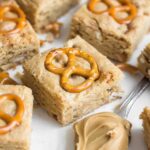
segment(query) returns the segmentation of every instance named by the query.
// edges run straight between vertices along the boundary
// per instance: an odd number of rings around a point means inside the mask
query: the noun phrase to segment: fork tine
[[[135,89],[134,87],[134,89],[125,100],[122,104],[119,109],[123,109],[122,108],[127,106],[134,97],[137,97],[138,98],[147,88],[150,84],[149,80],[147,78],[143,78],[136,87]]]
[[[149,79],[145,78],[143,78],[139,83],[137,86],[129,95],[118,109],[116,113],[122,117],[126,119],[127,119],[131,109],[132,108],[134,104],[143,92],[149,87],[150,83]]]

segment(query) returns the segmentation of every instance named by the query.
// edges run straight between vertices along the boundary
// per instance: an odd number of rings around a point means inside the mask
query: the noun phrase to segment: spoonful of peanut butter
[[[76,150],[127,150],[128,148],[129,138],[130,134],[131,124],[126,120],[113,113],[107,112],[103,113],[100,113],[89,117],[75,124],[74,128],[76,133],[77,141],[76,146]]]

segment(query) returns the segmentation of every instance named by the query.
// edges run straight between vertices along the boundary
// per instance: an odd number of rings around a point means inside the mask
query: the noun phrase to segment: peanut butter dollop
[[[75,124],[75,126],[74,126],[77,138],[76,150],[127,150],[128,148],[129,139],[130,133],[131,125],[127,120],[123,119],[117,115],[113,113],[107,112],[103,113],[100,113],[89,117]]]

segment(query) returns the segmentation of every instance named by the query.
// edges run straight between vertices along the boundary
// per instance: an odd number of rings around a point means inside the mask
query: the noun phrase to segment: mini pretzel
[[[0,72],[0,84],[4,85],[7,84],[11,84],[15,85],[17,83],[15,81],[10,78],[8,73],[4,72]]]
[[[86,53],[86,52],[79,50],[71,48],[63,48],[61,49],[57,49],[53,51],[50,52],[47,56],[45,62],[45,66],[47,70],[52,72],[61,76],[61,80],[60,81],[61,85],[66,91],[74,93],[78,93],[83,91],[89,88],[93,83],[99,76],[99,72],[98,67],[93,57]],[[54,59],[59,53],[66,54],[68,57],[68,61],[67,66],[63,68],[59,68],[53,65],[53,63],[52,63]],[[70,84],[69,83],[69,78],[73,75],[78,75],[83,77],[87,79],[82,83],[80,85],[74,86]],[[78,65],[76,65],[76,56],[79,57],[80,57],[86,60],[90,63],[91,69],[84,69],[82,68]]]
[[[18,7],[12,5],[8,5],[6,6],[0,6],[0,21],[4,22],[7,21],[14,22],[16,23],[16,27],[14,29],[7,31],[0,31],[0,34],[11,34],[19,32],[21,30],[22,30],[26,23],[26,17],[23,11]],[[8,12],[12,12],[17,14],[18,16],[18,18],[10,18],[5,16],[5,14]]]
[[[9,132],[14,128],[19,125],[21,125],[19,124],[23,121],[22,120],[24,113],[24,104],[21,98],[16,95],[12,94],[3,94],[5,95],[0,95],[0,102],[7,100],[14,101],[16,103],[17,109],[16,107],[16,112],[15,116],[11,116],[7,114],[4,112],[0,111],[0,119],[4,121],[7,124],[4,126],[0,127],[0,135],[5,134]]]
[[[110,0],[90,0],[88,5],[88,9],[92,12],[96,14],[100,14],[107,13],[115,19],[118,23],[123,24],[127,24],[129,23],[136,17],[137,13],[137,9],[135,5],[130,2],[130,0],[118,0],[118,3],[119,1],[121,5],[120,6],[116,6],[112,3],[114,2]],[[108,7],[108,9],[101,11],[95,10],[95,7],[97,3],[98,3],[101,2],[105,3]],[[126,18],[120,19],[116,16],[117,12],[127,12],[129,14]]]

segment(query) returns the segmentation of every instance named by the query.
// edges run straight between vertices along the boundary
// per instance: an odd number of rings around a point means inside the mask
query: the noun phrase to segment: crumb
[[[122,96],[113,96],[111,100],[114,101],[123,99],[122,98]]]
[[[63,25],[63,24],[59,22],[56,22],[52,23],[48,25],[44,28],[43,27],[42,33],[46,33],[47,34],[46,38],[46,42],[48,42],[52,43],[55,39],[60,37],[61,28]],[[44,42],[44,40],[43,42],[41,39],[40,43],[43,47]]]
[[[112,88],[110,92],[111,92],[111,96],[110,97],[111,101],[121,100],[123,97],[124,92],[120,87],[116,86]]]
[[[113,78],[113,74],[110,72],[105,73],[107,72],[101,74],[101,78],[102,82],[110,83],[110,82],[114,80]]]
[[[45,27],[45,31],[48,32],[52,33],[55,38],[59,38],[60,36],[60,31],[63,24],[59,22],[54,22],[56,23],[52,23],[48,25]]]
[[[43,46],[45,43],[46,42],[52,43],[55,39],[60,37],[61,30],[61,26],[62,28],[63,24],[59,22],[53,22],[55,23],[51,23],[42,29],[42,33],[46,33],[47,35],[46,36],[46,40],[40,40],[40,46]]]
[[[40,40],[40,47],[44,46],[47,41],[45,40]]]
[[[124,94],[124,92],[120,87],[116,86],[114,88],[113,86],[113,91],[117,93]]]

